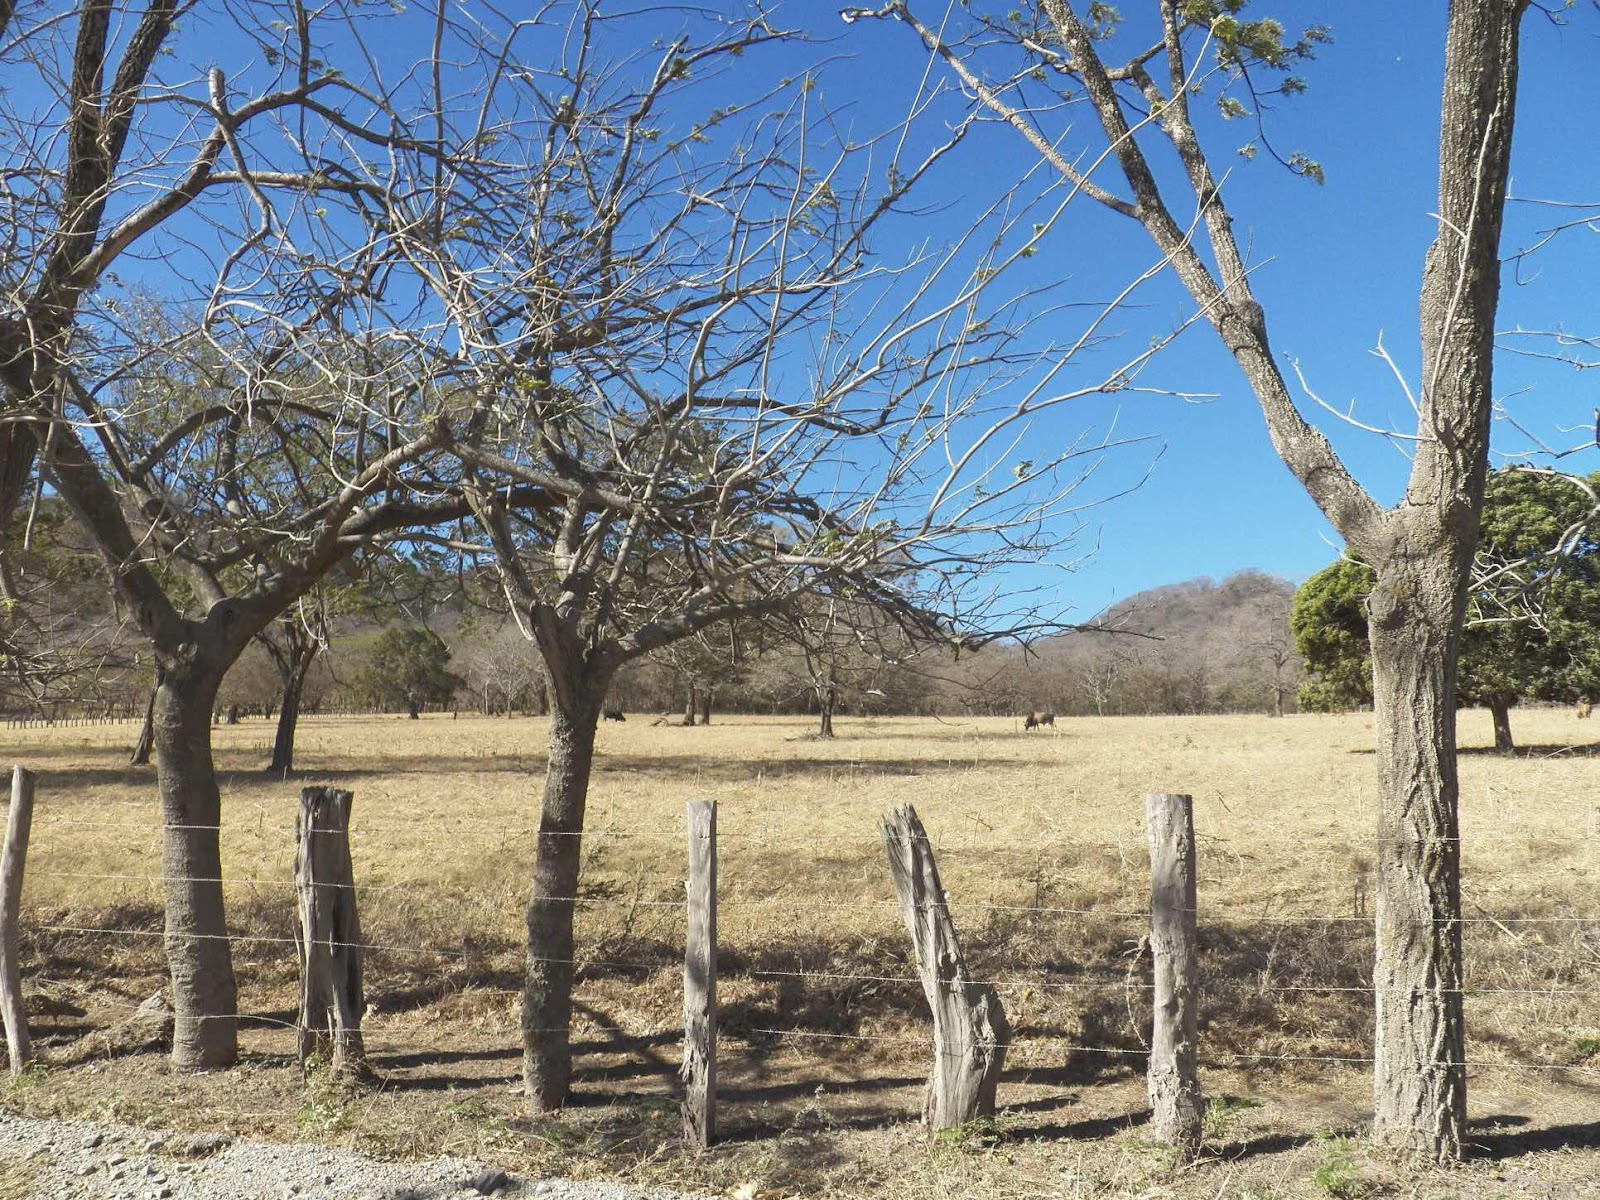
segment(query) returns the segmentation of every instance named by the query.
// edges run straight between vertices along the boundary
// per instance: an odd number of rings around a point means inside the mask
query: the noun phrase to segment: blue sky
[[[1317,158],[1326,171],[1323,187],[1295,177],[1262,156],[1252,163],[1235,160],[1228,140],[1210,143],[1217,162],[1234,168],[1224,191],[1258,271],[1255,280],[1280,360],[1296,359],[1321,398],[1376,426],[1410,429],[1410,412],[1390,369],[1370,353],[1380,339],[1409,378],[1417,366],[1417,293],[1423,257],[1432,235],[1445,4],[1342,0],[1275,6],[1296,22],[1331,26],[1334,38],[1303,71],[1309,93],[1278,104],[1270,119],[1274,143]],[[1121,404],[1120,429],[1160,435],[1166,449],[1148,484],[1089,515],[1098,552],[1069,575],[1057,576],[1061,599],[1078,619],[1146,587],[1255,566],[1299,581],[1336,556],[1337,538],[1271,451],[1254,398],[1208,328],[1196,328],[1158,360],[1149,377],[1182,391],[1215,393],[1215,400],[1195,405],[1155,397]],[[1562,28],[1535,12],[1527,18],[1512,192],[1519,198],[1600,202],[1600,144],[1589,106],[1600,60],[1600,16],[1585,6]],[[1600,334],[1600,231],[1568,233],[1505,278],[1500,325]],[[1559,428],[1588,425],[1600,400],[1600,371],[1589,374],[1505,354],[1497,367],[1497,392],[1521,425],[1564,447],[1582,439]],[[900,104],[921,68],[913,35],[884,23],[857,23],[838,44],[850,67],[827,82],[834,100],[859,87],[862,111]],[[1149,258],[1143,231],[1086,213],[1077,233],[1069,222],[1048,253],[1078,280],[1120,279]],[[1385,504],[1399,497],[1408,464],[1389,442],[1317,413],[1316,422],[1334,441],[1359,479]],[[990,139],[968,180],[975,190],[1015,174],[1030,153],[1018,140]],[[1124,323],[1129,339],[1171,326],[1185,305],[1174,284]],[[1515,203],[1507,215],[1506,251],[1528,246],[1554,218],[1550,209]],[[1529,448],[1526,439],[1505,424],[1495,431],[1496,450],[1513,455]],[[1563,460],[1578,470],[1600,469],[1600,451]],[[1124,478],[1144,462],[1113,463],[1107,478]],[[809,3],[781,14],[816,19]]]
[[[1297,359],[1319,395],[1373,425],[1409,428],[1409,410],[1388,368],[1369,353],[1381,338],[1404,372],[1414,378],[1417,359],[1416,301],[1423,255],[1432,237],[1444,4],[1349,0],[1283,0],[1257,7],[1333,29],[1334,41],[1304,68],[1308,94],[1278,103],[1269,120],[1274,143],[1320,160],[1327,182],[1317,187],[1262,157],[1248,163],[1231,152],[1250,131],[1230,126],[1211,145],[1215,160],[1232,168],[1225,190],[1241,238],[1248,246],[1279,359]],[[1300,580],[1337,554],[1333,533],[1271,451],[1254,398],[1208,328],[1196,327],[1159,358],[1142,381],[1216,397],[1203,403],[1129,395],[1082,405],[1038,430],[1039,436],[1064,438],[1115,419],[1123,435],[1148,435],[1165,446],[1151,478],[1138,490],[1091,512],[1070,573],[1044,572],[1070,616],[1082,620],[1115,600],[1152,586],[1255,567]],[[1600,136],[1592,119],[1592,91],[1600,61],[1600,15],[1585,3],[1560,27],[1536,12],[1527,18],[1513,188],[1520,198],[1600,202]],[[914,35],[890,22],[841,23],[836,2],[792,0],[773,7],[775,23],[805,28],[823,45],[768,48],[746,57],[729,88],[804,71],[822,54],[832,58],[821,74],[822,89],[844,122],[875,133],[905,110],[927,65]],[[1600,231],[1568,233],[1506,276],[1501,329],[1566,327],[1579,334],[1600,335]],[[1061,224],[1031,268],[1061,276],[1074,296],[1105,296],[1152,259],[1150,244],[1137,225],[1084,204]],[[1504,354],[1496,388],[1520,423],[1557,445],[1574,444],[1560,427],[1589,426],[1600,399],[1600,376]],[[990,200],[1035,163],[1030,150],[1009,131],[994,130],[970,140],[936,185],[949,205],[916,231],[933,241],[958,235],[960,215]],[[1388,442],[1317,415],[1357,476],[1386,504],[1400,495],[1407,464]],[[1175,282],[1151,288],[1120,324],[1126,348],[1172,328],[1191,307]],[[643,40],[702,19],[705,9],[640,3],[625,23]],[[1507,220],[1506,251],[1530,245],[1555,216],[1551,209],[1513,203]],[[1111,492],[1143,475],[1152,453],[1141,448],[1108,460],[1101,483]],[[179,57],[202,69],[227,39],[202,23],[184,43]],[[420,44],[396,38],[384,72],[411,70]],[[1512,454],[1528,447],[1523,437],[1506,425],[1496,432],[1496,449]],[[1600,469],[1600,451],[1564,460],[1578,470]],[[400,18],[399,31],[425,28],[419,8]],[[919,0],[918,11],[937,16],[945,0]],[[720,12],[743,12],[742,0],[713,0]],[[1149,0],[1124,0],[1129,18],[1145,10]]]

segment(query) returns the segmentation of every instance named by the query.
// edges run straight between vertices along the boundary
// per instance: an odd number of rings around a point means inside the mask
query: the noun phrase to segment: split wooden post
[[[680,1074],[687,1088],[682,1107],[683,1138],[688,1144],[703,1149],[710,1145],[716,1134],[716,1048],[717,1026],[716,975],[716,805],[714,801],[691,801],[686,805],[689,861],[684,978],[684,1044]]]
[[[15,765],[13,773],[10,804],[3,851],[0,855],[0,1006],[8,1047],[11,1074],[20,1074],[31,1060],[31,1047],[22,990],[18,938],[18,922],[26,856],[30,837],[35,775],[20,765]]]
[[[1183,1162],[1193,1157],[1200,1147],[1204,1107],[1197,1072],[1197,989],[1198,981],[1196,856],[1191,795],[1149,794],[1146,799],[1151,871],[1151,944],[1154,963],[1153,1026],[1148,1072],[1148,1087],[1156,1136],[1176,1148]]]
[[[362,942],[349,841],[352,792],[326,787],[304,787],[296,822],[295,882],[297,901],[296,941],[302,970],[298,1057],[303,1069],[314,1053],[326,1054],[334,1074],[364,1074],[367,1070],[360,1024],[364,1008]]]
[[[995,1113],[997,1087],[1012,1032],[997,994],[989,984],[972,982],[968,977],[927,834],[912,805],[896,809],[881,821],[882,836],[893,881],[915,952],[919,975],[932,1012],[934,1063],[925,1095],[923,1119],[933,1131],[955,1127]]]

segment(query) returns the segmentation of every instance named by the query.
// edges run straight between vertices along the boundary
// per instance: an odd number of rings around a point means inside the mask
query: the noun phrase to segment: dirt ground
[[[1450,1171],[1417,1171],[1366,1152],[1374,767],[1367,717],[1074,719],[1037,733],[1006,719],[841,719],[835,741],[815,741],[804,719],[727,717],[706,728],[653,727],[638,717],[602,728],[580,901],[575,1104],[559,1119],[529,1120],[517,1091],[520,930],[543,762],[542,719],[306,718],[294,780],[263,776],[272,727],[260,720],[217,730],[224,797],[224,865],[245,1023],[241,1065],[215,1076],[175,1076],[129,1018],[161,985],[158,820],[150,771],[124,767],[131,726],[0,731],[0,754],[41,772],[24,914],[25,968],[44,1065],[3,1092],[8,1110],[345,1145],[383,1156],[468,1155],[524,1172],[630,1179],[740,1196],[1600,1196],[1600,949],[1598,744],[1570,711],[1514,713],[1522,753],[1494,756],[1487,715],[1464,713],[1462,762],[1472,1160]],[[996,982],[1016,1032],[994,1123],[931,1139],[917,1125],[930,1031],[878,840],[877,817],[910,801],[926,822],[974,974]],[[1142,795],[1149,790],[1193,793],[1200,849],[1208,1156],[1179,1173],[1145,1130],[1142,1039],[1148,1017],[1148,963],[1137,954],[1148,890]],[[354,855],[369,956],[366,1033],[377,1082],[351,1091],[301,1076],[294,1059],[295,964],[290,897],[295,795],[306,782],[355,789]],[[681,997],[683,803],[719,801],[722,1144],[706,1155],[680,1149],[675,1095]]]

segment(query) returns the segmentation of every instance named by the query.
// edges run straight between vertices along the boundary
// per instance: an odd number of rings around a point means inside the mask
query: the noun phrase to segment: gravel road
[[[484,1164],[446,1157],[412,1164],[376,1161],[350,1151],[307,1144],[275,1145],[253,1143],[218,1134],[165,1134],[127,1127],[78,1121],[37,1120],[0,1115],[0,1200],[284,1200],[477,1200],[486,1195],[505,1200],[689,1200],[682,1194],[610,1184],[512,1178]]]

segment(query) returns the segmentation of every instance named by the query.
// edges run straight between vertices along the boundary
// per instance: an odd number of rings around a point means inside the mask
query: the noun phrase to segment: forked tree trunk
[[[1455,651],[1461,622],[1451,564],[1435,552],[1428,561],[1380,567],[1377,585],[1369,601],[1380,796],[1376,917],[1374,1072],[1374,1139],[1380,1144],[1442,1160],[1458,1158],[1465,1131],[1466,1080],[1464,1058],[1463,964],[1460,910]]]
[[[231,1065],[236,1057],[236,988],[225,921],[220,854],[220,799],[211,751],[209,722],[218,680],[175,676],[169,672],[158,687],[152,722],[163,823],[163,869],[166,905],[165,946],[172,981],[174,1018],[172,1061],[179,1069],[220,1069]]]
[[[153,687],[148,700],[139,738],[129,760],[130,765],[145,765],[149,763],[153,747],[153,723],[158,687]]]
[[[526,912],[527,956],[522,1009],[523,1071],[528,1104],[536,1112],[556,1112],[566,1103],[571,1079],[570,1029],[574,967],[574,913],[582,851],[582,832],[596,733],[606,686],[602,682],[572,689],[573,695],[555,697],[549,724],[549,752],[532,891]]]
[[[833,720],[834,712],[837,701],[837,689],[830,683],[819,689],[818,698],[820,715],[818,737],[822,739],[830,739],[834,737]]]
[[[692,727],[696,725],[698,709],[698,692],[695,683],[691,680],[688,685],[684,714],[682,724],[687,727]]]
[[[1489,703],[1493,722],[1494,738],[1494,750],[1503,753],[1512,753],[1515,748],[1510,722],[1510,703],[1503,701]]]

